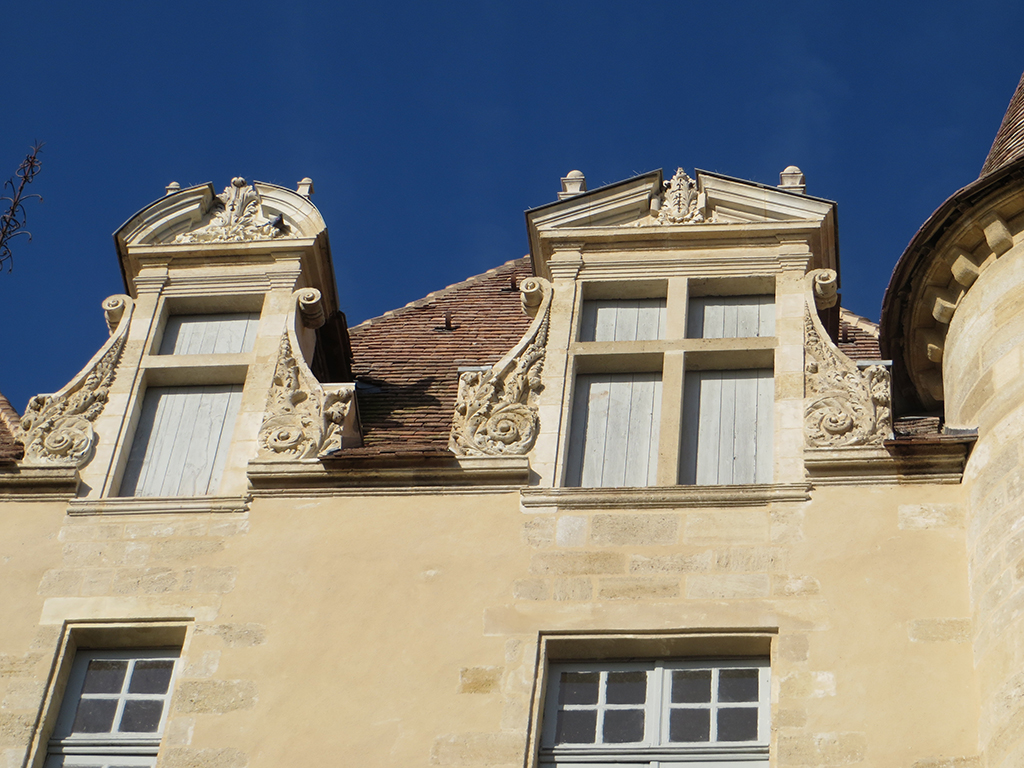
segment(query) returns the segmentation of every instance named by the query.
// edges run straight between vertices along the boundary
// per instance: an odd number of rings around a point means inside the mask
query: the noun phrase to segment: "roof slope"
[[[841,308],[838,347],[845,355],[853,360],[877,360],[881,358],[881,353],[879,349],[879,330],[878,325],[867,319]]]
[[[529,259],[523,257],[349,329],[364,444],[364,448],[345,450],[347,456],[446,451],[458,387],[459,366],[492,366],[519,341],[532,321],[521,309],[519,282],[533,274]],[[446,327],[446,313],[450,313],[450,329]]]
[[[982,177],[1024,155],[1024,74],[1021,79],[1011,99],[987,158],[978,177]]]
[[[22,458],[23,454],[23,447],[14,437],[15,428],[19,421],[19,417],[16,411],[4,396],[0,393],[0,463],[7,462]]]

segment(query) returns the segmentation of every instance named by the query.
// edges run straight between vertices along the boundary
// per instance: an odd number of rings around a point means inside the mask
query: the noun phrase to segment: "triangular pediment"
[[[664,181],[663,173],[659,170],[580,194],[528,211],[527,218],[531,228],[538,231],[645,226],[703,226],[717,224],[807,221],[821,222],[835,206],[832,202],[786,190],[698,170],[694,181],[680,169],[669,181]]]

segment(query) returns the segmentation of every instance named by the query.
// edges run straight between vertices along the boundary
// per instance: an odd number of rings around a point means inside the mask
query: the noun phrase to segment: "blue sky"
[[[33,140],[44,141],[43,170],[33,186],[46,200],[27,205],[33,240],[16,242],[14,272],[0,274],[0,389],[21,412],[32,393],[57,391],[107,338],[100,301],[123,290],[110,234],[174,180],[183,186],[211,181],[221,190],[235,174],[289,186],[308,174],[315,181],[314,201],[328,222],[342,306],[352,325],[527,252],[523,210],[554,200],[562,174],[579,167],[592,188],[657,168],[701,168],[774,185],[785,165],[797,164],[807,173],[808,193],[838,201],[844,306],[876,320],[887,276],[912,234],[945,197],[976,177],[1024,65],[1024,3],[975,2],[968,13],[962,3],[731,2],[479,2],[81,3],[11,3],[4,11],[7,98],[0,138],[0,175],[12,173]]]

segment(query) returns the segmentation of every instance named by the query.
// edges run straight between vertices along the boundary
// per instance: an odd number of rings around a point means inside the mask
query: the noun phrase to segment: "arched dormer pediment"
[[[162,263],[169,268],[205,266],[229,267],[236,270],[257,262],[265,262],[269,254],[289,254],[300,257],[306,277],[305,283],[323,291],[330,312],[337,308],[334,276],[330,261],[326,223],[311,199],[312,183],[308,178],[299,183],[299,192],[274,184],[236,177],[218,195],[212,182],[179,190],[174,183],[168,187],[168,194],[140,210],[115,232],[114,237],[128,294],[137,295],[140,271]]]
[[[120,245],[184,245],[200,243],[250,242],[284,237],[315,238],[326,228],[323,218],[307,196],[277,185],[256,181],[250,185],[242,177],[237,177],[220,194],[216,193],[212,182],[172,192],[142,209],[117,230],[115,237]]]

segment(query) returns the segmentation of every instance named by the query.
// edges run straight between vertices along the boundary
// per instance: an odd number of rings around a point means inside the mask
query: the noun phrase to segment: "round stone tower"
[[[950,197],[919,230],[898,263],[884,299],[881,326],[883,352],[894,359],[894,395],[905,411],[942,411],[947,431],[977,430],[977,440],[964,471],[970,584],[973,616],[973,644],[981,704],[979,739],[986,766],[1011,768],[1024,765],[1024,77],[1012,99],[979,178]]]

